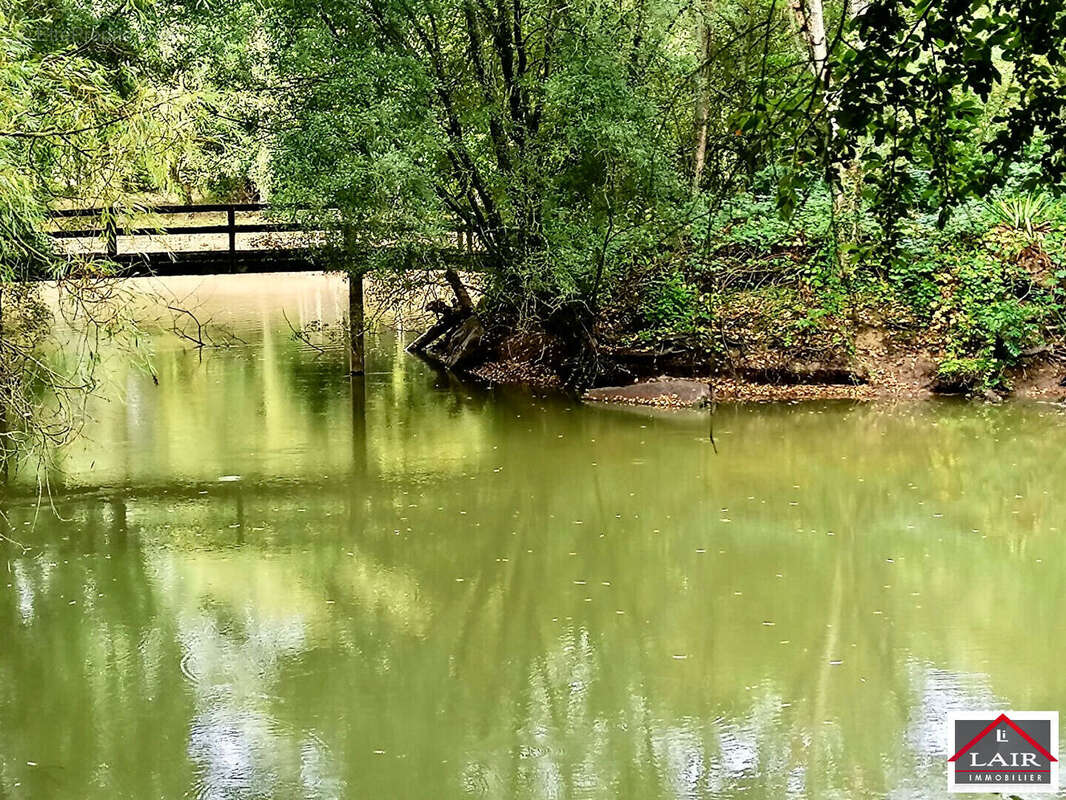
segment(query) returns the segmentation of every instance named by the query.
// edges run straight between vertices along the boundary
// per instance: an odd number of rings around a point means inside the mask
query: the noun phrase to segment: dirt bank
[[[721,309],[719,329],[682,335],[636,329],[632,324],[613,323],[608,314],[592,333],[573,334],[581,326],[547,325],[537,331],[521,330],[514,320],[483,313],[467,294],[457,274],[448,279],[458,286],[450,306],[439,300],[426,307],[436,312],[437,321],[410,349],[448,369],[492,384],[523,384],[542,389],[560,390],[575,385],[584,387],[587,400],[670,407],[698,406],[710,402],[756,402],[838,399],[854,400],[913,399],[961,392],[942,367],[951,355],[941,331],[922,325],[903,309],[873,303],[812,325],[800,325],[779,307],[752,293],[732,293]],[[1004,374],[976,385],[996,385],[996,390],[972,391],[969,396],[993,403],[1010,397],[1066,401],[1066,345],[1047,345],[1022,356]]]
[[[845,362],[830,364],[818,361],[766,357],[741,360],[731,369],[716,369],[709,365],[703,374],[689,366],[699,355],[685,353],[686,367],[674,375],[667,371],[648,376],[645,364],[628,365],[634,374],[629,381],[587,390],[585,400],[664,407],[693,407],[715,402],[763,402],[838,399],[867,401],[927,398],[949,393],[937,390],[935,353],[921,346],[904,346],[882,331],[868,331],[857,337],[853,355]],[[1066,401],[1066,364],[1053,352],[1025,359],[1007,374],[1008,392],[977,394],[976,399],[993,402],[1014,398],[1037,399],[1055,402]],[[562,382],[551,362],[551,349],[520,347],[511,344],[507,357],[491,359],[467,371],[488,383],[521,384],[550,389],[560,389]],[[636,360],[655,363],[655,359],[644,357]]]

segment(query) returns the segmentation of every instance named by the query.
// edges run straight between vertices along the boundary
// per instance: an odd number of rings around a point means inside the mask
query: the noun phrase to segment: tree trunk
[[[854,216],[854,209],[849,208],[853,192],[849,192],[849,184],[854,187],[851,164],[838,164],[833,159],[833,152],[838,126],[829,95],[832,79],[828,58],[828,46],[822,0],[789,0],[791,10],[808,53],[809,66],[826,103],[827,125],[825,143],[825,178],[830,191],[833,209],[832,231],[836,246],[836,260],[839,271],[845,278],[849,273],[849,266],[842,255],[841,240],[854,241],[854,227],[843,235],[840,226],[841,217]],[[848,0],[848,14],[865,0]]]
[[[424,353],[432,343],[457,327],[463,322],[467,315],[446,304],[442,301],[433,301],[427,306],[427,310],[432,311],[438,315],[438,320],[406,348],[408,352],[417,353]]]
[[[693,195],[699,194],[706,163],[707,145],[710,111],[710,66],[712,39],[712,34],[709,20],[712,0],[707,0],[699,27],[700,51],[700,66],[698,72],[695,103],[695,142],[692,190]]]
[[[828,50],[822,0],[790,0],[790,6],[796,21],[801,36],[808,51],[809,65],[816,79],[824,89],[829,89],[830,77],[828,65]]]
[[[474,311],[473,303],[457,272],[452,269],[445,270],[445,277],[452,289],[459,307],[461,311],[467,314],[472,314]]]
[[[859,231],[858,216],[861,209],[862,168],[857,158],[827,167],[827,178],[832,196],[835,234],[839,246],[840,239],[852,244],[857,239]],[[827,96],[832,83],[828,57],[828,50],[822,0],[790,0],[790,5],[809,53],[811,71]],[[828,108],[827,158],[832,158],[832,150],[839,128],[835,114]],[[870,0],[847,0],[844,12],[850,21],[866,11]],[[838,245],[838,264],[846,277],[852,268],[840,254]],[[860,40],[849,42],[852,48],[861,49],[864,43]]]
[[[848,241],[855,242],[859,235],[859,215],[861,211],[861,204],[863,177],[863,171],[860,159],[856,157],[840,167],[840,207],[834,210],[848,219],[846,231]],[[849,20],[853,20],[865,12],[870,4],[870,0],[847,0],[847,12]],[[848,44],[857,51],[863,49],[864,44],[861,38],[854,38]]]

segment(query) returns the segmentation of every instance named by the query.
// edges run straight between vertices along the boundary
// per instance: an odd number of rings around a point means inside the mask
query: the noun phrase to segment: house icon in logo
[[[949,760],[949,791],[985,792],[1001,792],[1007,789],[1023,789],[1028,792],[1054,792],[1058,785],[1058,766],[1057,751],[1058,727],[1057,712],[956,713],[950,720],[950,745],[954,753]]]

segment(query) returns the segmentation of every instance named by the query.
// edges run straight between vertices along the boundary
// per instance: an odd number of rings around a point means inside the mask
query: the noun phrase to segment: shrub
[[[641,313],[653,329],[665,332],[678,333],[694,333],[701,308],[700,294],[697,288],[688,282],[677,268],[665,270],[651,282],[643,298]]]
[[[950,392],[975,392],[993,388],[1001,382],[1001,365],[994,358],[980,357],[948,357],[939,364],[936,377],[937,388],[941,391]]]

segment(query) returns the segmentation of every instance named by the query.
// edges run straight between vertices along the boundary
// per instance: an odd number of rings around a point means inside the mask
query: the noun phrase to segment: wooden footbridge
[[[325,267],[309,244],[313,234],[295,224],[273,222],[268,219],[269,206],[258,203],[241,204],[161,205],[123,214],[107,213],[102,209],[68,209],[51,212],[53,227],[48,233],[54,238],[76,244],[67,250],[91,257],[105,259],[119,265],[118,277],[129,277],[319,271]],[[224,217],[226,222],[206,224],[202,218],[208,215],[217,219]],[[135,226],[120,226],[120,217],[140,222]],[[171,237],[189,237],[168,247]],[[196,246],[188,247],[190,237]]]
[[[97,208],[81,208],[52,211],[49,233],[68,253],[105,260],[119,266],[114,276],[126,278],[226,274],[251,274],[343,270],[343,266],[325,257],[327,233],[310,230],[295,224],[271,221],[266,203],[233,204],[161,205],[121,213]],[[361,275],[349,271],[349,324],[353,374],[362,374],[364,367],[364,313]],[[443,246],[440,251],[451,260],[470,260],[470,236],[459,231],[454,246]]]

